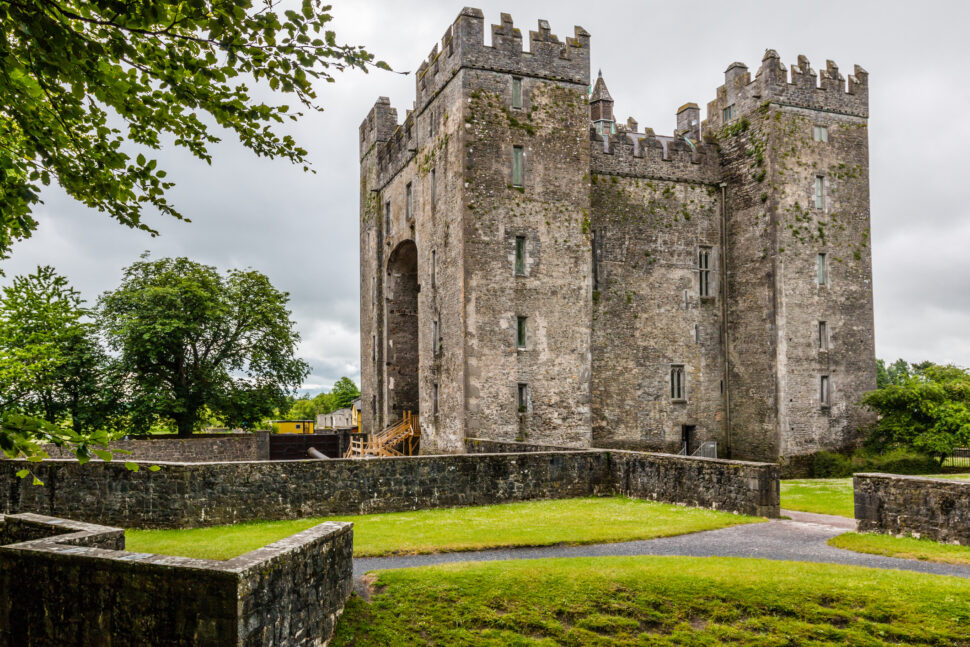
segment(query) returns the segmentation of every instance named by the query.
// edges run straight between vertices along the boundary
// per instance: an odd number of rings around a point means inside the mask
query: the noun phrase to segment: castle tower
[[[819,450],[852,446],[869,417],[859,404],[860,395],[875,387],[868,172],[868,78],[858,65],[847,83],[831,60],[818,78],[804,55],[792,66],[790,79],[776,52],[768,50],[753,80],[741,62],[730,65],[715,100],[709,104],[707,128],[721,145],[726,198],[727,336],[729,439],[732,455],[790,463]]]
[[[600,135],[615,133],[615,122],[613,112],[613,108],[614,102],[610,94],[603,78],[602,71],[600,71],[589,100],[590,110],[590,119],[593,125],[594,130]]]
[[[588,138],[589,36],[580,28],[562,42],[543,20],[529,35],[529,50],[523,50],[523,35],[506,13],[491,29],[491,46],[484,45],[484,19],[480,10],[464,9],[417,72],[416,103],[402,125],[389,126],[390,110],[380,100],[361,127],[362,390],[372,401],[364,404],[364,428],[381,429],[408,410],[420,415],[423,452],[464,452],[464,438],[477,437],[589,446],[590,322],[590,255],[583,217],[588,213]]]

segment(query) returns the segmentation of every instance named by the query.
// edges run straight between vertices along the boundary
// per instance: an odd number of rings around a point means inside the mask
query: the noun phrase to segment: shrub
[[[813,477],[822,478],[836,478],[849,476],[852,472],[852,466],[848,457],[844,455],[832,452],[822,451],[814,455],[812,467],[812,473]]]
[[[839,478],[862,472],[882,472],[896,474],[920,474],[935,473],[939,471],[938,462],[932,457],[904,448],[895,448],[880,453],[864,449],[858,450],[850,456],[832,452],[823,451],[815,454],[812,464],[812,476],[818,478]]]

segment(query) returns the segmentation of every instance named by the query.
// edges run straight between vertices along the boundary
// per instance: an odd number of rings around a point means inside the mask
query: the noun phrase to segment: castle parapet
[[[712,145],[695,142],[689,143],[682,138],[656,135],[652,129],[646,128],[643,133],[627,130],[636,123],[631,120],[626,128],[615,134],[601,135],[591,128],[591,168],[593,173],[703,183],[716,183],[721,178],[717,151]]]
[[[398,125],[397,118],[397,110],[391,106],[389,98],[381,96],[377,101],[361,124],[359,129],[360,137],[360,153],[362,158],[377,142],[386,142],[392,137]]]
[[[868,118],[868,73],[857,64],[847,84],[837,65],[831,60],[827,61],[825,69],[818,74],[813,70],[807,57],[800,55],[789,71],[781,61],[777,51],[769,49],[765,54],[753,81],[746,65],[738,62],[732,63],[725,72],[725,84],[717,89],[716,98],[708,104],[707,127],[716,132],[735,116],[747,113],[768,100],[796,107],[828,111],[865,118]]]

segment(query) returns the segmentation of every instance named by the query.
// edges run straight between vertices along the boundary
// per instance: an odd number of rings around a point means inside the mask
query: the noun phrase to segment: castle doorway
[[[418,415],[418,293],[417,248],[413,241],[408,240],[403,242],[392,251],[387,264],[386,316],[387,344],[386,352],[387,424],[392,424],[403,417],[406,411]]]

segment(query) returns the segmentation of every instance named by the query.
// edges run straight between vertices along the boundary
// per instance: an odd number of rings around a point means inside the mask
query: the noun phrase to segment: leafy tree
[[[951,365],[941,366],[926,362],[912,366],[912,373],[901,379],[901,383],[893,383],[864,395],[863,402],[879,414],[880,418],[870,440],[877,446],[904,446],[934,457],[942,464],[955,448],[970,446],[970,377],[965,370]]]
[[[308,171],[307,154],[290,136],[277,136],[272,125],[303,116],[286,105],[269,105],[253,98],[248,82],[264,82],[274,91],[291,95],[302,109],[320,110],[312,84],[318,80],[332,82],[334,71],[387,66],[360,47],[339,44],[333,31],[328,30],[330,8],[316,0],[304,0],[298,10],[276,11],[280,0],[1,0],[0,11],[2,64],[0,79],[0,257],[6,256],[15,240],[29,237],[38,225],[32,214],[43,186],[56,180],[72,198],[106,213],[124,225],[155,233],[141,218],[145,207],[182,219],[166,195],[172,184],[161,167],[133,149],[158,149],[165,138],[211,164],[209,147],[220,140],[208,127],[211,122],[233,132],[244,146],[261,156],[284,158]]]
[[[184,258],[168,258],[154,261],[144,259],[126,268],[120,288],[104,294],[99,301],[99,316],[110,347],[119,353],[121,365],[129,380],[131,418],[133,427],[144,429],[159,419],[173,420],[181,437],[190,434],[201,425],[200,412],[204,406],[231,426],[251,426],[287,404],[287,396],[308,375],[308,365],[294,355],[299,338],[287,309],[288,295],[275,289],[264,274],[251,270],[232,270],[221,276],[215,269]]]
[[[293,420],[314,420],[318,412],[316,404],[314,401],[308,398],[301,398],[296,400],[288,412],[287,417]]]
[[[877,388],[883,388],[892,384],[902,385],[911,374],[909,363],[902,359],[897,359],[894,363],[887,365],[885,361],[881,359],[877,359]]]
[[[360,397],[360,391],[356,384],[348,377],[341,377],[334,385],[330,392],[332,400],[333,411],[338,409],[350,407],[354,400]]]

